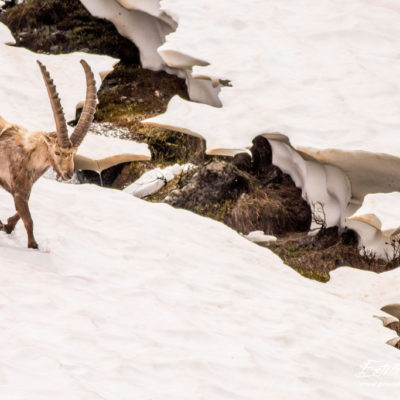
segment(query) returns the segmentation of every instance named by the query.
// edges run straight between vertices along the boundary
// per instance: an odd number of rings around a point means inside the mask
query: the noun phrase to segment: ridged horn
[[[56,126],[57,136],[57,140],[60,147],[67,148],[71,146],[70,139],[69,141],[67,127],[63,110],[58,93],[51,77],[45,66],[38,60],[37,61],[39,66],[46,86],[51,105]]]
[[[81,63],[84,69],[85,73],[87,88],[86,93],[86,97],[84,107],[78,123],[71,137],[71,141],[73,146],[77,147],[80,145],[89,129],[90,126],[93,120],[96,109],[97,95],[96,84],[93,73],[91,69],[85,60],[80,60]]]

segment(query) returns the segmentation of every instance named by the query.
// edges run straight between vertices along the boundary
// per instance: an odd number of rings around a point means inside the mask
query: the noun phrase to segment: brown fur
[[[61,148],[57,142],[57,135],[54,131],[50,133],[38,132],[32,133],[23,128],[9,123],[0,117],[0,185],[13,196],[17,213],[9,218],[6,225],[0,224],[7,233],[11,233],[21,217],[27,231],[29,248],[39,248],[33,234],[33,222],[30,213],[28,202],[33,184],[38,180],[49,167],[53,167],[58,174],[65,180],[71,179],[74,166],[73,158],[77,147]]]

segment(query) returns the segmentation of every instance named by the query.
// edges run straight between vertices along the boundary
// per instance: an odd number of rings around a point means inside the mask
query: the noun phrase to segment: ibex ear
[[[41,134],[41,136],[47,145],[48,146],[52,144],[53,142],[53,141],[51,137],[44,134]]]

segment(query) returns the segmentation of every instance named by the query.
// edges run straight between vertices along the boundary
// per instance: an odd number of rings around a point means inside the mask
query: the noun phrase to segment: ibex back
[[[53,112],[56,128],[55,132],[30,132],[17,125],[10,124],[0,117],[0,185],[13,196],[16,214],[10,217],[4,226],[0,221],[0,228],[10,234],[21,217],[27,231],[29,248],[39,248],[33,233],[33,223],[28,204],[33,184],[49,167],[53,168],[62,179],[68,180],[72,178],[74,167],[74,156],[89,128],[94,116],[96,104],[96,83],[92,72],[86,61],[80,60],[85,72],[87,86],[85,104],[79,121],[73,133],[69,139],[65,118],[58,94],[51,78],[44,65],[38,61],[45,83]]]

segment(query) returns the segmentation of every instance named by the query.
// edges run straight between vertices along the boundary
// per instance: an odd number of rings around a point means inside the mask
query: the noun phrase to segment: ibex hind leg
[[[20,217],[18,213],[17,213],[11,217],[7,220],[7,224],[3,226],[4,231],[9,234],[13,232],[17,223],[19,222]]]

